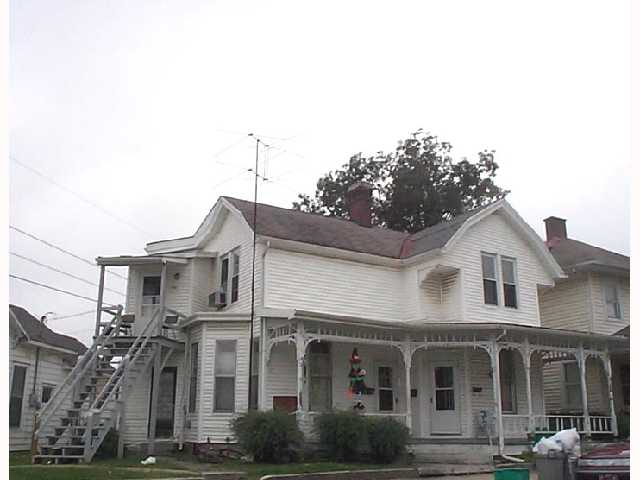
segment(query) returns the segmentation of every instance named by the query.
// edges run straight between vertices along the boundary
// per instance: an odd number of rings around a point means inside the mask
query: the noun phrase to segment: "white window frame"
[[[14,431],[23,427],[23,418],[24,416],[25,404],[29,405],[28,404],[28,397],[26,393],[28,377],[29,375],[29,366],[30,365],[16,362],[12,364],[11,372],[11,376],[9,388],[10,389],[9,396],[9,428]],[[21,395],[21,402],[19,416],[17,425],[11,425],[11,418],[10,414],[11,412],[10,408],[13,391],[13,384],[15,373],[16,368],[24,368],[25,373],[24,378]]]
[[[502,291],[502,302],[504,307],[516,310],[518,309],[520,304],[519,283],[517,260],[513,257],[499,255],[500,265],[500,272]],[[516,306],[506,306],[506,298],[504,294],[504,288],[505,284],[513,285],[515,289]],[[514,283],[506,283],[504,273],[502,267],[502,261],[510,262],[513,267],[513,275]]]
[[[233,338],[229,339],[221,338],[215,341],[214,375],[213,413],[231,414],[236,412],[237,390],[237,373],[238,351],[238,340]],[[217,390],[216,379],[219,378],[234,378],[234,404],[231,410],[222,410],[216,408],[216,400]],[[233,375],[229,374],[218,374],[216,371],[216,366],[220,342],[225,342],[234,343],[235,355],[234,370]]]
[[[618,283],[612,280],[607,280],[603,282],[603,297],[606,313],[607,319],[617,321],[624,319],[620,293],[620,289]],[[609,313],[609,304],[607,297],[607,288],[609,287],[613,288],[619,316],[611,316]]]
[[[491,308],[495,308],[500,306],[501,302],[500,288],[498,287],[501,285],[500,276],[500,271],[498,267],[498,260],[499,256],[494,253],[484,252],[484,250],[481,254],[480,263],[481,283],[483,298],[482,300],[484,305]],[[486,280],[495,281],[496,287],[496,304],[490,303],[486,301],[484,290],[484,281]],[[494,263],[495,278],[485,277],[485,274],[483,266],[483,260],[485,256],[492,259]]]
[[[375,365],[376,384],[378,393],[377,398],[377,405],[376,405],[378,413],[392,413],[396,412],[395,392],[394,377],[394,369],[392,365],[388,363],[380,363]],[[392,393],[392,410],[380,410],[380,390],[390,390]],[[391,371],[391,387],[381,387],[379,380],[379,368],[389,368]]]
[[[219,257],[219,263],[217,275],[219,288],[225,292],[225,303],[227,306],[231,305],[239,300],[240,294],[239,278],[240,274],[240,250],[238,246]],[[225,260],[228,262],[226,288],[223,290],[223,270],[222,266]],[[237,277],[238,279],[238,299],[233,300],[232,296],[233,288],[233,280]],[[236,272],[235,270],[236,263],[234,258],[238,259],[238,268]]]
[[[190,414],[196,414],[198,411],[198,394],[200,390],[199,386],[200,370],[200,341],[191,342],[189,346],[189,374],[188,397],[187,412]],[[194,357],[194,345],[196,348],[196,354],[194,359]],[[195,377],[193,370],[195,365]]]
[[[143,306],[160,305],[160,298],[162,294],[162,282],[160,274],[146,274],[148,275],[143,275],[140,289],[141,297],[141,305]],[[156,277],[160,279],[160,290],[158,295],[144,295],[144,284],[146,278],[156,278]],[[157,298],[157,303],[146,303],[145,298]]]

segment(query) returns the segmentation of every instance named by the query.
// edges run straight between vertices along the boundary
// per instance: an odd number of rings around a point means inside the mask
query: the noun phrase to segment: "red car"
[[[579,458],[577,468],[577,480],[626,480],[630,479],[630,442],[609,445],[595,449]]]

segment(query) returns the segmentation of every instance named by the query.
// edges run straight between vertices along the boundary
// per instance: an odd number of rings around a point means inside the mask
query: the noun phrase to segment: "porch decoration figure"
[[[363,394],[371,394],[374,390],[368,387],[367,387],[364,381],[366,374],[366,370],[360,367],[361,360],[356,347],[354,348],[350,360],[350,369],[348,377],[349,379],[348,396],[351,400],[356,395],[356,401],[353,407],[354,411],[361,411],[365,409],[365,407],[361,400]]]

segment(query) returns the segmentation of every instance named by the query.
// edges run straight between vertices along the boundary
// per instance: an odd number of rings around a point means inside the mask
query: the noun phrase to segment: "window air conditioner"
[[[219,308],[226,306],[226,293],[222,290],[217,290],[209,295],[209,306]]]

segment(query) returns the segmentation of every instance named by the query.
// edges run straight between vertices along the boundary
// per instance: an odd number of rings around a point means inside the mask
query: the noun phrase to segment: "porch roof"
[[[380,338],[385,337],[392,341],[409,339],[413,342],[420,342],[427,339],[442,338],[445,342],[448,337],[476,337],[480,338],[501,337],[506,341],[519,342],[527,339],[532,343],[553,345],[559,343],[564,345],[584,343],[606,348],[612,352],[629,350],[629,337],[617,335],[604,335],[578,331],[509,323],[475,323],[469,322],[443,323],[419,321],[397,322],[376,320],[362,317],[335,315],[303,310],[291,310],[288,316],[289,321],[296,320],[310,321],[319,326],[326,324],[337,326],[342,330],[350,326],[356,329],[366,327],[373,328],[380,332]]]
[[[97,257],[96,262],[99,266],[121,266],[140,265],[159,264],[164,261],[170,263],[185,264],[187,263],[187,259],[170,256],[128,256],[105,257]]]

